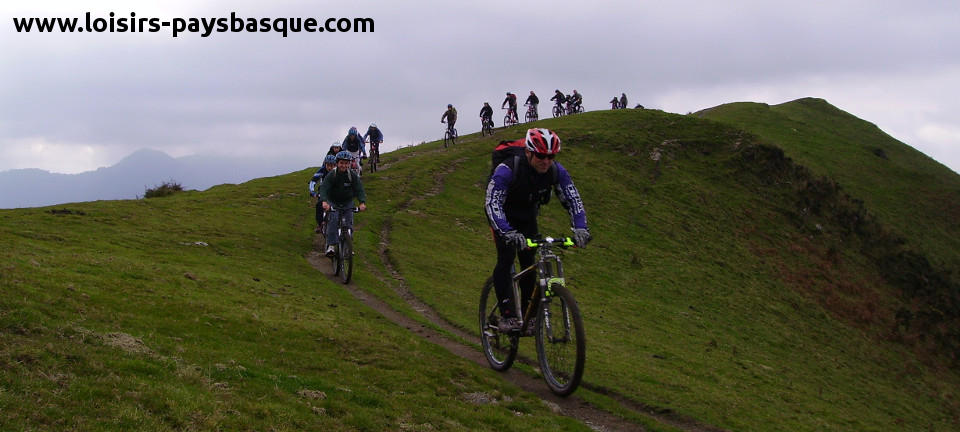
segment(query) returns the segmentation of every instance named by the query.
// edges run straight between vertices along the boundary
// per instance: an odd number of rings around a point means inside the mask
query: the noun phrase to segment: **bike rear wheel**
[[[499,317],[498,304],[492,276],[486,282],[481,293],[479,309],[479,320],[481,343],[484,354],[493,370],[504,371],[510,368],[516,358],[519,341],[519,336],[502,333],[497,326]]]
[[[585,363],[585,334],[581,315],[577,304],[569,290],[561,284],[553,283],[550,288],[552,295],[541,305],[536,333],[536,345],[541,371],[550,390],[560,396],[566,396],[574,392],[581,382]]]
[[[353,265],[352,234],[346,231],[341,237],[339,250],[341,266],[342,268],[341,273],[342,279],[344,284],[349,284],[352,275]]]

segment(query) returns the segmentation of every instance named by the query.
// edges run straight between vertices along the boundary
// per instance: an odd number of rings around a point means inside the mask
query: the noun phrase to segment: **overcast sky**
[[[498,107],[509,89],[523,98],[533,89],[543,99],[542,114],[554,89],[581,91],[587,110],[607,109],[610,98],[625,91],[631,103],[682,114],[730,102],[747,101],[777,104],[803,97],[820,97],[960,172],[960,7],[953,1],[603,1],[305,1],[37,1],[3,2],[0,12],[0,169],[35,168],[71,174],[114,164],[138,148],[153,148],[175,156],[209,154],[290,157],[290,171],[317,165],[331,142],[342,139],[350,125],[363,129],[373,121],[384,131],[388,149],[443,137],[439,119],[448,102],[459,108],[461,134],[479,130],[478,114],[484,100],[494,106],[498,125],[503,113]],[[293,17],[368,17],[374,20],[374,33],[244,33],[182,34],[175,39],[168,33],[16,33],[12,17],[83,17],[88,10],[93,17],[155,17],[165,21],[178,17]]]

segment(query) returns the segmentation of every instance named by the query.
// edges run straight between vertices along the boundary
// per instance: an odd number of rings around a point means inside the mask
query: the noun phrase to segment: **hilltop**
[[[585,385],[574,396],[652,430],[953,430],[960,415],[955,393],[960,377],[937,336],[956,335],[956,321],[939,322],[938,333],[900,327],[899,310],[931,311],[903,296],[903,287],[917,280],[897,281],[882,269],[928,257],[930,273],[904,273],[913,277],[944,275],[935,294],[949,300],[956,283],[949,275],[949,239],[938,246],[883,219],[883,209],[774,139],[720,122],[650,110],[621,110],[540,121],[564,138],[560,160],[572,173],[583,196],[595,242],[563,256],[570,283],[585,315],[588,349]],[[16,429],[78,429],[479,430],[589,430],[488,370],[468,362],[376,314],[308,263],[313,250],[312,211],[303,187],[313,170],[158,199],[74,204],[65,207],[0,211],[0,238],[5,246],[0,271],[0,424]],[[523,124],[483,139],[471,134],[446,150],[437,141],[385,154],[385,170],[364,178],[371,210],[358,216],[356,287],[428,327],[435,325],[421,315],[427,309],[455,328],[475,336],[477,291],[493,265],[493,252],[481,205],[491,148],[499,140],[520,137]],[[542,231],[564,233],[568,222],[558,204],[552,202],[541,218]],[[938,216],[915,211],[912,218],[934,225]],[[533,359],[532,343],[522,341],[522,355]],[[889,142],[888,157],[904,150]],[[665,425],[656,414],[681,420]],[[535,369],[519,364],[518,370],[536,375]],[[921,159],[915,170],[934,169]],[[409,306],[414,295],[424,306]]]

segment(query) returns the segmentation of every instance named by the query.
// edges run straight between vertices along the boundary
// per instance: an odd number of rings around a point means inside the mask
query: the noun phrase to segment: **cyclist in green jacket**
[[[452,131],[457,120],[457,111],[452,104],[448,104],[447,109],[444,113],[441,118],[441,123],[447,123],[448,127],[448,130]]]
[[[339,213],[344,212],[343,220],[346,228],[353,227],[353,213],[352,209],[354,200],[359,201],[359,211],[366,211],[366,196],[359,176],[354,171],[350,169],[353,162],[353,155],[348,151],[344,150],[336,155],[337,166],[335,171],[326,175],[319,188],[318,196],[323,208],[328,214],[326,239],[327,243],[326,255],[331,257],[336,254],[335,245],[340,242],[338,237],[340,217]]]

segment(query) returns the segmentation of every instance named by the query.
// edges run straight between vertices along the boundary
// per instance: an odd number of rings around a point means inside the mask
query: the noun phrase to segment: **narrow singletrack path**
[[[346,288],[353,296],[391,321],[465,359],[472,361],[482,367],[489,367],[486,358],[477,347],[463,341],[479,341],[479,336],[454,325],[443,318],[431,307],[414,295],[401,275],[391,263],[389,242],[392,226],[392,217],[387,216],[381,229],[378,256],[380,263],[395,283],[390,283],[396,294],[406,302],[408,306],[441,331],[420,322],[398,311],[388,304],[351,283],[345,286],[339,278],[334,277],[330,260],[321,253],[320,238],[318,234],[314,249],[305,256],[312,267],[325,274],[333,282]],[[556,413],[577,419],[596,431],[646,431],[643,426],[593,406],[574,394],[565,398],[554,395],[542,380],[515,369],[511,369],[500,374],[506,380],[526,391],[537,395]],[[639,403],[612,390],[584,382],[581,387],[617,400],[622,407],[661,423],[686,431],[695,432],[723,432],[721,428],[703,424],[685,416]],[[452,162],[443,170],[434,175],[434,183],[430,190],[418,197],[411,197],[399,205],[399,210],[406,210],[415,202],[438,194],[442,191],[444,178],[456,170],[467,158],[461,158]],[[520,362],[536,367],[536,361],[518,357]],[[385,169],[390,164],[381,164]],[[378,276],[382,281],[384,275]]]

